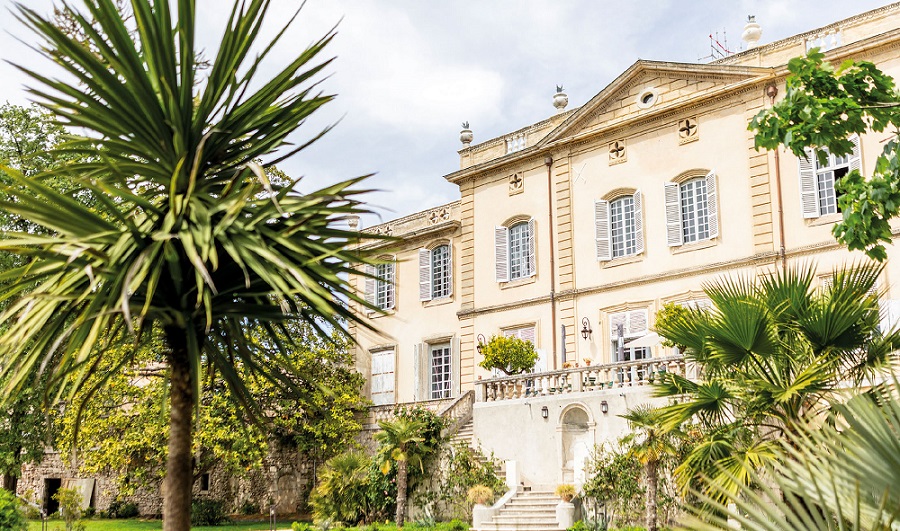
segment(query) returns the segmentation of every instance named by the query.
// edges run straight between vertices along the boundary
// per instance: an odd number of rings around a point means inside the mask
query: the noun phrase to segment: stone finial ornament
[[[556,85],[556,92],[553,98],[553,104],[556,109],[560,112],[564,110],[568,103],[568,97],[564,90],[563,85]]]
[[[757,47],[762,34],[761,26],[755,21],[755,16],[749,14],[747,23],[745,26],[742,35],[742,40],[746,43],[746,47],[748,50]]]
[[[467,121],[462,123],[462,130],[460,133],[460,140],[464,146],[469,146],[473,139],[473,133],[469,126],[469,122]]]

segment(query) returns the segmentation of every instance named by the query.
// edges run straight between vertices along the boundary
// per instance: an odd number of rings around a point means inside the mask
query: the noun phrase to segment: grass
[[[140,520],[136,519],[116,520],[97,519],[84,521],[86,531],[158,531],[162,529],[162,522],[158,520]],[[267,531],[271,528],[265,520],[261,522],[242,522],[228,525],[191,527],[196,531]],[[64,522],[56,520],[49,520],[47,530],[52,531],[62,531],[66,528]],[[282,520],[277,523],[276,529],[290,529],[292,520]],[[41,521],[30,521],[29,531],[41,531]]]

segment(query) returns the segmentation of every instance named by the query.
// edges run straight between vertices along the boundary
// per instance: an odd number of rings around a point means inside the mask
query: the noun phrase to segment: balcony
[[[646,386],[658,379],[661,374],[671,373],[687,377],[687,366],[683,356],[671,356],[599,365],[592,365],[547,372],[526,374],[475,381],[476,402],[493,402],[526,398],[547,396]]]

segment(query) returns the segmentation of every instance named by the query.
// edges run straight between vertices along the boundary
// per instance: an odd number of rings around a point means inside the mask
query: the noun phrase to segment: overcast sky
[[[556,84],[563,84],[570,99],[569,109],[583,104],[639,58],[692,63],[708,61],[710,33],[718,33],[733,51],[741,50],[740,36],[748,14],[755,15],[763,30],[762,44],[809,30],[887,4],[877,0],[648,0],[643,2],[596,0],[541,1],[535,0],[310,0],[270,62],[271,71],[285,64],[313,40],[338,23],[338,34],[327,53],[337,57],[321,87],[339,98],[321,110],[297,136],[297,141],[340,119],[338,126],[315,145],[280,166],[291,176],[305,176],[300,188],[308,190],[356,175],[376,173],[370,184],[384,191],[371,197],[389,219],[455,200],[459,190],[441,177],[457,169],[460,122],[469,121],[477,143],[541,120],[555,112],[551,102]],[[34,44],[35,40],[10,14],[12,0],[0,0],[0,58],[34,67],[45,61],[15,38]],[[228,0],[197,0],[202,38],[209,50],[218,40],[232,1]],[[26,79],[5,62],[0,67],[0,102],[27,103]],[[300,3],[296,0],[274,0],[268,30],[273,34]],[[50,12],[53,0],[23,0],[38,11]]]

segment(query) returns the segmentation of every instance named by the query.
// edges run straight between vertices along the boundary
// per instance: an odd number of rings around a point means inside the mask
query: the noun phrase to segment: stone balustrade
[[[687,376],[684,356],[669,356],[671,357],[656,358],[599,365],[591,365],[560,370],[481,380],[476,382],[476,392],[477,400],[486,402],[508,400],[531,397],[595,391],[608,389],[634,387],[647,385],[657,379],[660,374],[668,372],[683,376]]]
[[[366,413],[366,417],[363,421],[364,426],[371,427],[377,427],[378,421],[388,421],[396,419],[395,413],[398,408],[407,407],[422,407],[435,413],[439,414],[459,399],[455,398],[449,398],[447,399],[437,399],[412,403],[398,404],[389,404],[369,407]]]

